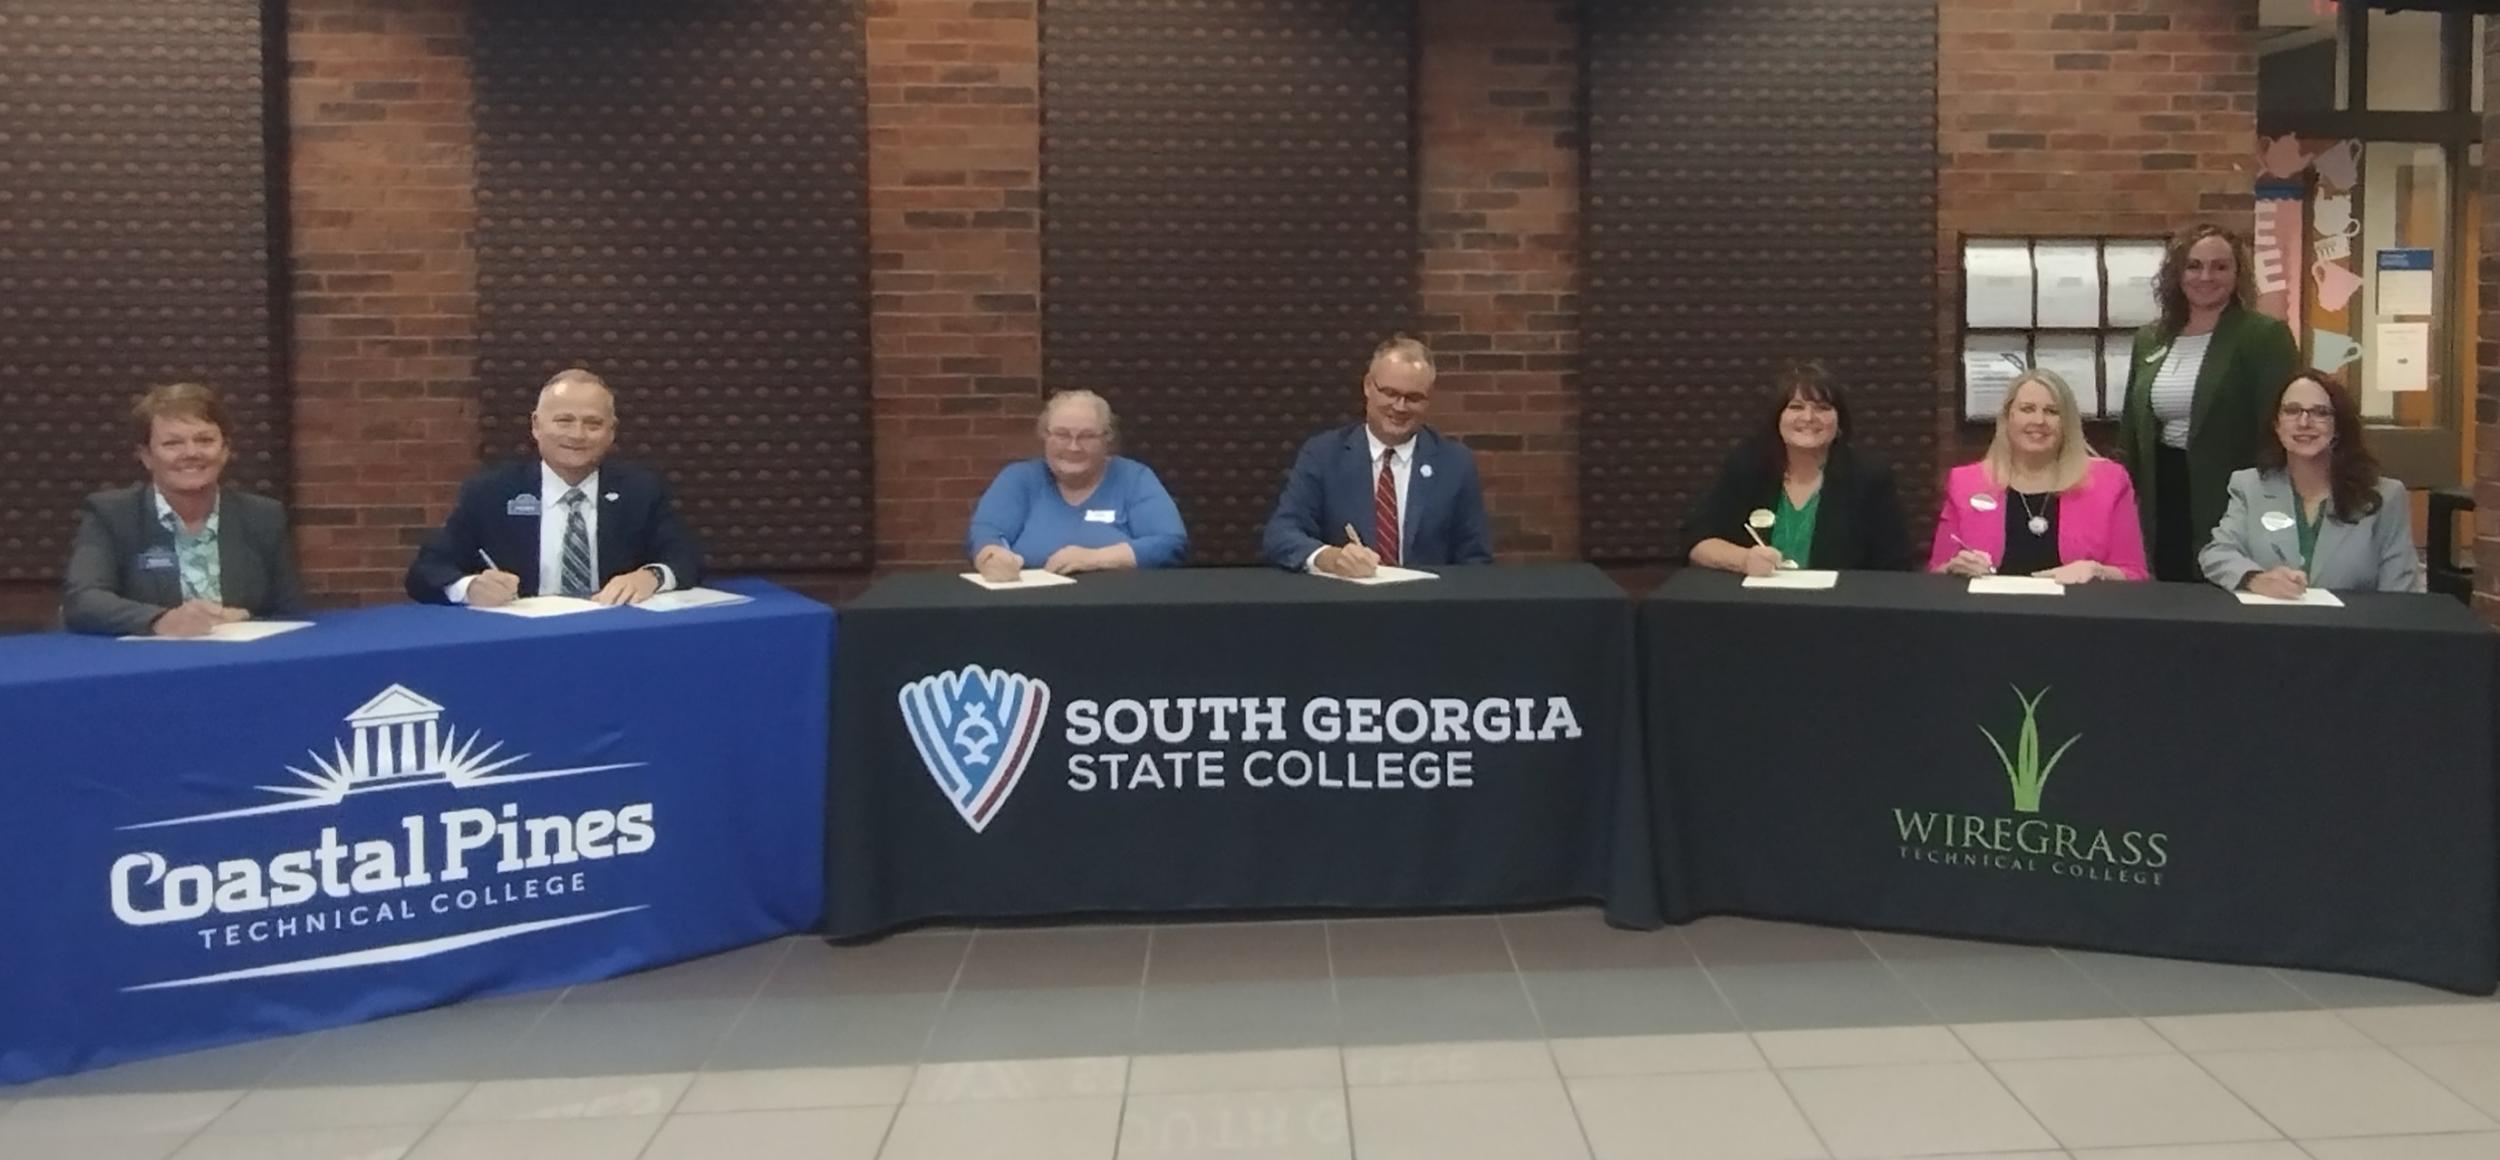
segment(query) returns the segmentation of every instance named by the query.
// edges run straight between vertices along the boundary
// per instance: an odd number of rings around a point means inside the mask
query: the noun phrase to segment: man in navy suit
[[[1490,534],[1478,476],[1470,450],[1423,425],[1435,376],[1431,353],[1422,342],[1400,335],[1377,347],[1364,380],[1365,422],[1321,433],[1303,445],[1263,535],[1263,555],[1278,567],[1358,578],[1371,576],[1379,566],[1432,566],[1491,563]]]
[[[702,579],[702,550],[677,516],[670,491],[655,473],[628,463],[603,463],[616,437],[615,400],[603,381],[587,370],[573,369],[557,373],[542,389],[530,423],[539,459],[490,467],[465,483],[448,521],[420,550],[405,578],[406,591],[415,601],[493,607],[530,595],[576,596],[608,605],[638,603],[657,593],[695,585]]]

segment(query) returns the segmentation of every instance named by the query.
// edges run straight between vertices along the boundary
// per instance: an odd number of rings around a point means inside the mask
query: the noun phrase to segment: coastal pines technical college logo
[[[643,904],[582,910],[580,898],[594,886],[589,866],[649,852],[656,840],[653,802],[635,801],[573,813],[525,814],[512,786],[640,768],[641,761],[538,770],[474,730],[465,737],[443,720],[444,706],[395,683],[346,715],[349,736],[284,767],[298,782],[257,786],[281,800],[117,827],[152,848],[125,851],[111,864],[109,890],[113,915],[128,928],[180,926],[189,937],[175,951],[243,951],[257,959],[284,945],[322,946],[325,952],[125,986],[126,991],[146,991],[411,961],[513,937],[642,910]],[[316,833],[286,829],[290,814],[342,807],[353,799],[415,802],[457,794],[458,807],[376,821],[368,811],[332,816]],[[145,957],[160,966],[177,958],[171,953]]]
[[[2012,690],[2022,713],[2011,750],[1987,725],[1978,726],[1996,760],[2010,794],[2010,809],[2003,813],[1974,813],[1898,808],[1892,810],[1900,858],[1942,867],[2033,873],[2124,885],[2159,887],[2171,859],[2167,832],[2107,827],[2042,817],[2045,794],[2055,773],[2084,738],[2075,733],[2044,754],[2039,711],[2050,690],[2027,694],[2017,687]]]
[[[1034,753],[1049,706],[1050,689],[1047,683],[1019,674],[969,664],[958,671],[930,675],[903,685],[897,700],[912,741],[928,771],[960,816],[976,833],[985,829],[1014,791]]]

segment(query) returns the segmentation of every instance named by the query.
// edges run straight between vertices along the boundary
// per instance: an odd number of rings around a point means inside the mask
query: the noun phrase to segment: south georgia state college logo
[[[899,707],[912,741],[927,770],[957,812],[976,833],[985,829],[1014,791],[1034,753],[1049,706],[1050,689],[1047,683],[1019,674],[969,664],[960,670],[927,676],[903,685],[898,694]]]

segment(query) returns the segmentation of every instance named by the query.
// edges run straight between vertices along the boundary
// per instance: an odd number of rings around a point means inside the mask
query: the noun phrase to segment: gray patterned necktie
[[[561,595],[573,597],[590,597],[593,593],[593,567],[587,527],[582,507],[586,497],[578,486],[568,490],[559,501],[568,511],[562,547],[561,570]]]

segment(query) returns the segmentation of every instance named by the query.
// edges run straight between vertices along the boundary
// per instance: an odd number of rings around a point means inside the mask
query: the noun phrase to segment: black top
[[[2058,493],[2019,493],[2008,488],[2003,503],[2006,520],[2004,557],[1997,570],[2003,575],[2028,576],[2057,567],[2062,563],[2058,543],[2059,499]],[[2047,521],[2037,536],[2030,531],[2029,520],[2035,512]]]
[[[1880,460],[1844,449],[1834,452],[1826,464],[1810,558],[1815,569],[1912,571],[1920,568],[1924,558],[1911,541],[1891,470]],[[1697,499],[1683,521],[1676,561],[1683,562],[1695,545],[1711,537],[1750,547],[1746,521],[1752,510],[1776,508],[1782,483],[1758,437],[1743,441],[1725,462],[1709,491]]]

